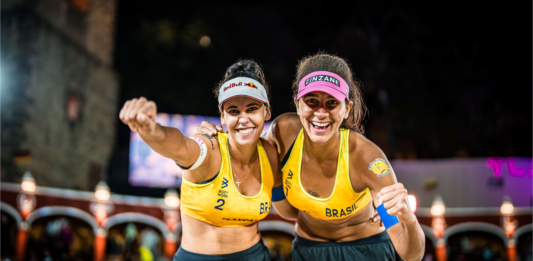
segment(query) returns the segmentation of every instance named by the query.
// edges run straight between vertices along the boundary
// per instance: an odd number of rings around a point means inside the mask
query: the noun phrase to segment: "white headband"
[[[222,84],[219,90],[218,100],[219,102],[219,107],[226,101],[234,97],[241,96],[252,98],[266,104],[270,107],[266,90],[262,84],[255,80],[247,77],[237,77],[226,82]]]

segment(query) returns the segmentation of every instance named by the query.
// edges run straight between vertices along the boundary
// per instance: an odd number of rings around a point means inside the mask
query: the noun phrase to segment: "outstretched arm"
[[[387,231],[396,250],[402,259],[407,261],[414,260],[418,261],[422,259],[424,253],[425,243],[425,236],[416,218],[409,205],[407,195],[407,191],[402,183],[398,183],[394,172],[390,164],[382,151],[374,144],[361,135],[358,135],[355,163],[357,167],[357,174],[364,176],[365,182],[370,189],[372,195],[374,206],[377,207],[383,204],[388,215],[392,215],[397,217],[400,222],[388,228]],[[384,220],[383,215],[380,219]]]
[[[162,126],[156,123],[157,106],[154,101],[150,101],[143,97],[137,99],[127,100],[120,112],[119,117],[123,123],[127,124],[133,132],[137,132],[144,141],[155,151],[165,157],[172,159],[179,165],[187,168],[193,165],[200,156],[201,149],[197,142],[183,135],[180,130],[172,127]],[[209,175],[210,171],[204,171],[215,165],[217,156],[214,149],[213,141],[207,137],[196,135],[200,139],[208,145],[207,154],[203,164],[197,169],[202,171],[194,171],[195,177],[191,182],[204,181],[206,177],[202,177],[202,175]],[[218,142],[216,146],[218,149]]]

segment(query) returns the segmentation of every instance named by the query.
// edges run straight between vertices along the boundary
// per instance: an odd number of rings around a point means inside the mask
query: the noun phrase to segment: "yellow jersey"
[[[269,212],[271,205],[272,190],[274,183],[273,173],[266,153],[259,139],[257,146],[260,163],[261,175],[261,188],[258,194],[254,196],[243,196],[236,188],[233,179],[233,175],[227,141],[227,133],[218,133],[219,146],[222,158],[220,170],[216,177],[212,180],[206,183],[198,184],[183,180],[181,188],[181,211],[188,216],[215,226],[224,227],[240,227],[248,225],[258,221],[266,217]]]
[[[371,195],[369,187],[359,193],[355,192],[352,187],[349,174],[349,129],[341,129],[341,141],[339,151],[335,184],[332,194],[327,198],[317,198],[307,193],[303,187],[301,181],[301,167],[304,137],[302,129],[286,156],[282,165],[284,193],[286,198],[292,206],[318,219],[327,220],[343,219],[357,212],[371,201]]]

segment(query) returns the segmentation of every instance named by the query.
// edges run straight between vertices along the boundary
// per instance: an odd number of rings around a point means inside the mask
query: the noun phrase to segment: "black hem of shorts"
[[[174,260],[184,261],[188,260],[209,261],[231,260],[240,261],[246,261],[254,258],[262,254],[265,250],[268,251],[261,238],[258,243],[248,249],[238,252],[229,254],[219,255],[212,255],[200,254],[191,252],[184,249],[180,246],[180,247],[174,256]]]
[[[296,234],[295,238],[294,243],[299,246],[310,247],[326,247],[347,246],[364,245],[380,243],[391,240],[386,230],[380,233],[369,237],[347,242],[325,242],[317,241],[306,239]]]

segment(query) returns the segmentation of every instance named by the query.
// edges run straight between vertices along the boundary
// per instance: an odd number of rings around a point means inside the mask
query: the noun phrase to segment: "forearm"
[[[407,224],[401,223],[398,224],[389,228],[389,235],[395,248],[397,252],[403,260],[408,261],[420,261],[423,257],[425,246],[425,236],[420,226],[416,220]]]
[[[179,162],[187,152],[185,140],[187,137],[181,133],[181,131],[176,128],[163,126],[157,124],[153,132],[149,134],[140,134],[141,138],[155,151],[161,155]]]

